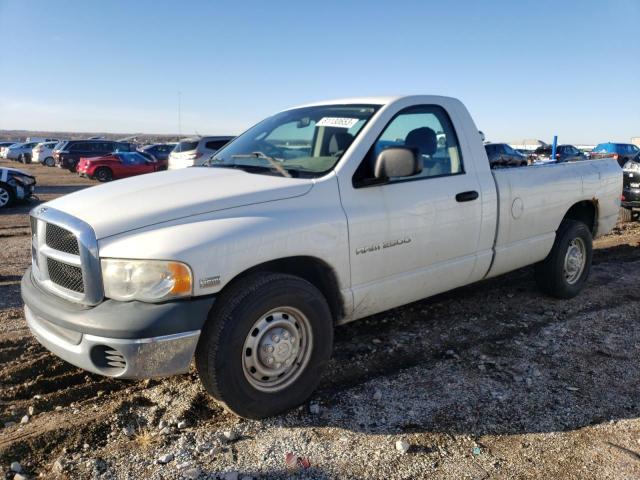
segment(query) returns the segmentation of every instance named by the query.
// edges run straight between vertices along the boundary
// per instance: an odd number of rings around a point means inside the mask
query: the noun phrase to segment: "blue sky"
[[[630,136],[640,136],[640,0],[564,1],[348,1],[328,0],[318,1],[65,1],[0,0],[0,128],[124,132],[177,133],[177,93],[181,91],[182,133],[235,134],[274,111],[309,101],[350,96],[423,93],[455,96],[463,100],[488,138],[494,141],[536,137],[548,140],[556,132],[561,142],[592,143],[604,140],[628,141]]]

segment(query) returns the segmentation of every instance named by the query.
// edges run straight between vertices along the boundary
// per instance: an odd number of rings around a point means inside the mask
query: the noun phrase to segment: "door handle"
[[[465,191],[467,192],[462,192],[457,194],[455,198],[457,202],[466,202],[476,200],[479,196],[478,192],[476,191]]]

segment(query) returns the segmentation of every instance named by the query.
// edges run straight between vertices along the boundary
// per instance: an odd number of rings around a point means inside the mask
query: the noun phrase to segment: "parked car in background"
[[[19,161],[26,164],[31,162],[32,149],[36,146],[38,142],[27,142],[25,143],[18,143],[8,146],[3,152],[3,158]]]
[[[595,159],[608,157],[612,157],[617,160],[620,166],[622,167],[630,160],[632,160],[640,154],[640,148],[633,144],[608,142],[599,144],[593,149],[590,155],[590,159]]]
[[[77,166],[77,173],[82,176],[95,179],[101,182],[106,182],[115,179],[129,177],[159,171],[160,167],[157,161],[149,159],[138,151],[131,152],[120,152],[92,158],[81,158]]]
[[[15,144],[17,142],[7,141],[2,141],[4,142],[0,142],[0,158],[6,158],[4,155],[4,151],[10,146]]]
[[[621,221],[631,221],[637,213],[633,211],[640,209],[640,152],[634,159],[627,161],[623,167],[623,190],[621,198],[621,208],[622,206],[621,217]]]
[[[488,143],[484,145],[489,161],[491,168],[496,168],[527,165],[527,157],[514,149],[506,143]]]
[[[55,147],[59,142],[57,141],[53,141],[51,142],[45,142],[39,143],[33,148],[32,153],[32,161],[38,163],[51,167],[55,166],[55,161],[53,155],[53,151]]]
[[[138,149],[142,152],[150,153],[158,162],[162,166],[166,169],[168,165],[168,160],[171,153],[176,146],[176,143],[165,143],[161,144],[157,144],[147,145]]]
[[[208,136],[206,137],[196,137],[184,139],[177,144],[169,156],[168,169],[175,169],[184,168],[196,165],[201,165],[220,149],[235,137],[229,136]]]
[[[0,167],[0,209],[7,207],[19,200],[26,200],[32,197],[36,183],[35,177],[23,171],[17,169],[11,168]]]
[[[76,172],[76,167],[81,158],[98,157],[106,155],[115,152],[124,152],[135,151],[135,145],[131,143],[106,140],[70,140],[62,143],[54,148],[54,159],[57,167],[67,169],[72,172]]]
[[[536,149],[532,156],[534,163],[544,163],[557,162],[559,163],[585,160],[586,156],[578,149],[574,145],[560,144],[562,145],[557,145],[555,158],[552,158],[552,146],[543,146]]]

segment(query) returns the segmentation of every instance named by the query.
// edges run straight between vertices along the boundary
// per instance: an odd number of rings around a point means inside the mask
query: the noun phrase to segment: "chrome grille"
[[[70,265],[51,258],[47,258],[47,268],[49,277],[52,282],[64,288],[80,293],[84,293],[84,286],[82,272],[81,268],[76,266]]]
[[[38,207],[31,211],[30,223],[32,231],[32,276],[41,287],[68,300],[88,305],[95,305],[101,302],[104,298],[97,244],[95,234],[89,225],[75,217],[48,207]]]
[[[71,232],[54,224],[47,224],[46,229],[46,245],[56,250],[75,255],[79,255],[79,249],[78,242],[74,234]]]

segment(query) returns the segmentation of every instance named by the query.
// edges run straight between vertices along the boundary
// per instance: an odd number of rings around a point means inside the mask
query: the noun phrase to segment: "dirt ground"
[[[20,277],[30,263],[27,213],[34,203],[0,212],[0,472],[12,479],[11,462],[19,462],[26,477],[126,479],[203,478],[434,478],[439,479],[640,478],[640,294],[640,223],[619,225],[613,233],[596,241],[592,274],[584,293],[571,301],[560,301],[544,297],[536,290],[530,267],[338,328],[333,358],[312,401],[296,410],[265,421],[245,421],[223,411],[204,391],[194,373],[168,379],[137,382],[114,380],[83,372],[48,353],[31,336],[25,324],[19,290]],[[92,184],[60,169],[31,165],[24,167],[38,176],[37,195],[44,201]],[[289,467],[284,459],[289,451],[301,459],[296,467]],[[410,445],[406,454],[395,449],[399,440]]]

